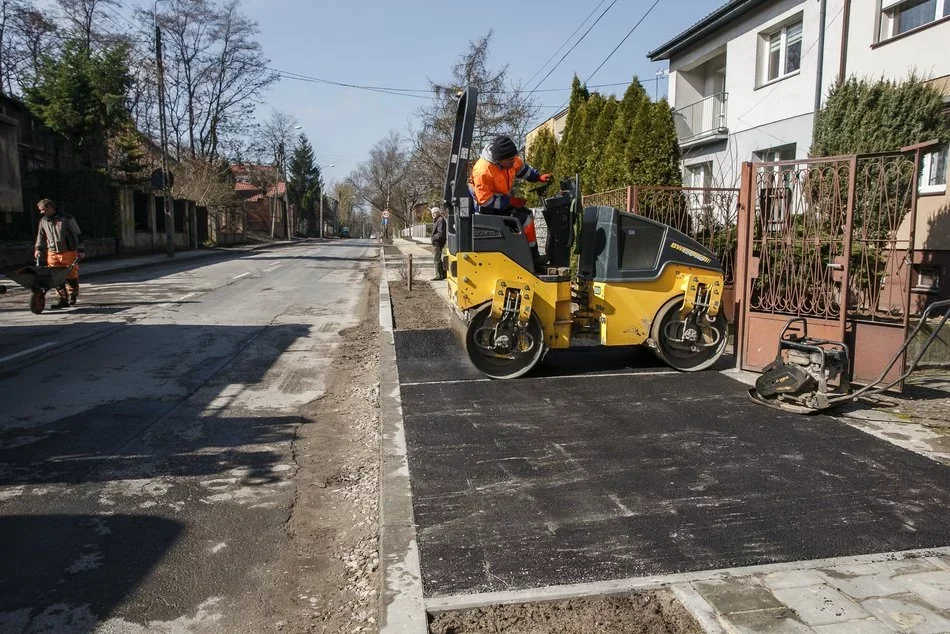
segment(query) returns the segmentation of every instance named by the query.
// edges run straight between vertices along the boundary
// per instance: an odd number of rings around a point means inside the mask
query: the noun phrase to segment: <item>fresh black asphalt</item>
[[[763,408],[748,401],[743,385],[717,372],[671,373],[645,356],[629,358],[624,371],[605,374],[571,373],[572,360],[591,366],[599,359],[595,352],[563,353],[555,370],[511,381],[468,381],[479,377],[447,331],[396,332],[396,341],[413,500],[425,591],[428,596],[507,590],[950,545],[950,469],[824,416],[804,417]],[[624,365],[607,355],[603,364]]]

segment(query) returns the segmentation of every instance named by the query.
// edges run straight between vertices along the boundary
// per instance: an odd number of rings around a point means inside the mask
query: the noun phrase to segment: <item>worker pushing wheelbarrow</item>
[[[69,277],[77,268],[80,259],[76,259],[69,267],[56,266],[58,267],[41,265],[41,258],[37,258],[37,263],[32,266],[27,266],[5,274],[11,280],[26,289],[30,291],[29,308],[35,314],[41,314],[46,306],[46,292],[56,288],[58,292],[66,286]],[[54,307],[61,308],[69,305],[69,296],[65,300],[61,297]]]
[[[55,288],[59,301],[50,308],[63,308],[76,303],[79,291],[79,261],[84,257],[83,238],[77,222],[71,216],[57,211],[53,202],[47,198],[37,202],[38,211],[44,216],[40,219],[34,252],[35,265],[24,267],[5,275],[31,292],[30,308],[33,313],[40,314],[46,306],[46,293]],[[43,264],[45,253],[45,267]]]

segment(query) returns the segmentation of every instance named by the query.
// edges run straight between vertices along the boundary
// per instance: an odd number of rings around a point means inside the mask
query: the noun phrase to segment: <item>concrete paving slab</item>
[[[806,569],[802,570],[789,570],[766,574],[759,577],[760,582],[772,590],[777,590],[791,588],[798,588],[813,585],[818,585],[824,583],[825,579],[815,570]]]
[[[871,564],[856,566],[844,566],[819,570],[825,583],[854,599],[862,600],[874,597],[882,597],[894,594],[902,594],[906,592],[905,588],[895,581],[891,579],[892,575],[883,572]]]
[[[842,593],[826,585],[819,585],[799,588],[791,588],[774,591],[775,597],[783,603],[794,610],[805,624],[812,626],[846,622],[870,617],[871,616],[856,603]]]
[[[812,630],[817,634],[891,634],[894,631],[886,627],[879,621],[873,618],[859,620],[813,627]]]
[[[745,577],[699,582],[692,584],[702,597],[720,613],[729,614],[768,610],[778,610],[786,607],[769,589],[762,585],[755,579]]]
[[[945,634],[950,631],[950,619],[944,617],[937,613],[929,606],[925,605],[914,596],[910,594],[896,597],[870,599],[861,603],[862,607],[891,629],[900,632],[909,632],[915,634]]]
[[[941,563],[938,557],[919,557],[912,558],[892,560],[870,563],[874,568],[891,577],[902,575],[947,570],[948,568],[940,565]]]
[[[906,575],[895,578],[896,582],[901,586],[921,597],[928,603],[939,610],[950,611],[950,571],[940,571]]]
[[[950,470],[823,416],[805,417],[762,409],[749,402],[741,385],[719,373],[621,374],[401,386],[425,590],[428,596],[504,590],[942,546],[950,540]]]
[[[738,634],[801,634],[811,633],[813,630],[801,622],[792,610],[784,607],[774,609],[754,611],[730,615],[726,621],[726,630]]]

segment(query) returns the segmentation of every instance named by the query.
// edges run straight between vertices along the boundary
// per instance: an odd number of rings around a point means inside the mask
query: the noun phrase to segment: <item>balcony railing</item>
[[[726,126],[726,110],[727,92],[722,92],[704,98],[694,103],[684,106],[675,109],[674,115],[678,136],[681,144],[700,141],[706,138],[724,136],[728,134]]]

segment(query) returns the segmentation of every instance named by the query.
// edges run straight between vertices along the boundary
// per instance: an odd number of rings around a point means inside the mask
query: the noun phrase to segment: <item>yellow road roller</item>
[[[561,182],[559,191],[548,197],[547,184],[539,187],[547,233],[545,247],[548,263],[538,271],[518,216],[475,213],[468,187],[469,161],[474,155],[471,147],[478,91],[470,86],[459,97],[451,154],[446,173],[444,202],[448,212],[448,235],[443,254],[449,292],[462,328],[466,353],[476,368],[490,378],[507,379],[523,376],[539,363],[547,350],[596,345],[605,346],[647,345],[665,363],[680,371],[698,371],[712,366],[722,355],[727,342],[727,322],[721,310],[725,277],[716,255],[678,230],[647,218],[602,205],[581,209],[577,178]],[[572,274],[571,253],[577,254]]]

